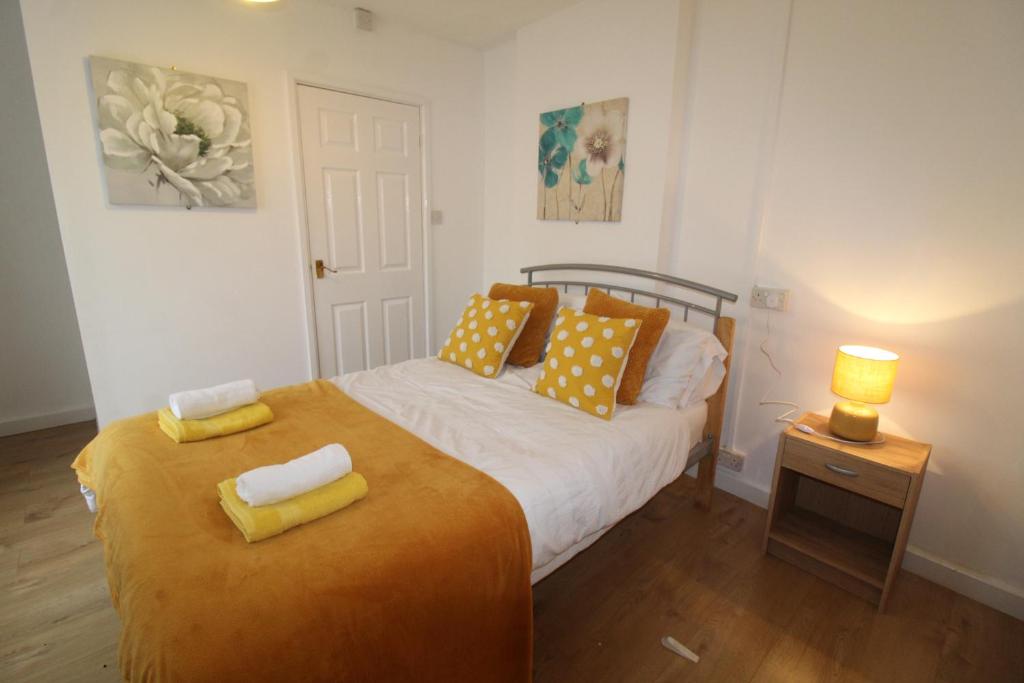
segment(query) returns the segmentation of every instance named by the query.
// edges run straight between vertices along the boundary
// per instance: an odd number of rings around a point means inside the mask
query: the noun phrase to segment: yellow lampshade
[[[888,402],[892,393],[899,356],[893,352],[873,347],[850,345],[842,345],[837,351],[831,387],[832,392],[847,399],[864,403],[880,404]]]

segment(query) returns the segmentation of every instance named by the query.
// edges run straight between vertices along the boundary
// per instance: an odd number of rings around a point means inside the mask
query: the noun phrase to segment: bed
[[[530,392],[540,368],[510,368],[495,382],[433,358],[425,358],[336,378],[332,381],[354,399],[441,450],[493,477],[510,491],[522,507],[528,523],[533,551],[532,579],[535,583],[566,561],[680,475],[686,467],[691,449],[700,442],[708,407],[703,404],[680,410],[648,405],[620,406],[613,421],[599,421],[584,412]]]
[[[529,680],[532,652],[530,585],[553,572],[690,467],[698,467],[697,505],[709,506],[728,377],[707,402],[678,409],[649,405],[620,406],[612,420],[604,421],[529,391],[540,368],[508,368],[498,379],[487,379],[430,357],[265,393],[276,420],[257,430],[180,447],[160,435],[150,414],[109,425],[75,462],[81,483],[95,490],[99,507],[95,532],[103,540],[111,593],[123,622],[120,652],[122,673],[130,680],[451,680]],[[351,508],[257,544],[246,545],[216,505],[215,482],[247,468],[280,461],[282,452],[306,452],[331,439],[347,445],[355,466],[370,482],[371,495]],[[735,301],[735,295],[667,275],[601,265],[555,264],[524,268],[529,284],[582,290],[597,287],[645,301],[707,316],[726,350],[731,350],[733,320],[721,315],[722,301]],[[712,300],[707,305],[664,293],[667,286],[686,288]],[[599,283],[574,276],[581,271],[619,274],[622,283]],[[572,277],[538,279],[545,272],[573,273]],[[658,283],[654,290],[633,284],[639,280]]]
[[[737,302],[737,295],[714,287],[671,275],[633,268],[600,264],[560,263],[525,267],[521,269],[530,285],[561,287],[566,293],[572,288],[579,289],[586,293],[595,288],[628,296],[631,302],[650,302],[656,306],[669,305],[677,313],[681,313],[684,322],[688,322],[693,314],[704,321],[721,343],[727,353],[724,363],[724,373],[716,392],[707,398],[706,419],[698,440],[688,451],[686,470],[696,462],[698,469],[695,503],[701,508],[710,509],[727,396],[735,330],[735,318],[723,315],[723,304]],[[596,273],[613,275],[624,282],[598,282],[592,275]]]

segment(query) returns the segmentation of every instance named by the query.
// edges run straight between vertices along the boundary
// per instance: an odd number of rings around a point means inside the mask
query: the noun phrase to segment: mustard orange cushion
[[[600,290],[591,289],[583,311],[589,314],[614,318],[624,318],[639,319],[642,323],[629,355],[628,360],[617,394],[617,403],[631,405],[635,403],[642,388],[647,365],[668,323],[671,314],[668,309],[645,307],[616,298]]]
[[[554,288],[545,288],[499,283],[494,283],[489,291],[488,298],[532,302],[534,305],[529,318],[514,345],[506,361],[508,364],[525,367],[530,367],[538,362],[544,347],[550,324],[558,304],[558,291]]]

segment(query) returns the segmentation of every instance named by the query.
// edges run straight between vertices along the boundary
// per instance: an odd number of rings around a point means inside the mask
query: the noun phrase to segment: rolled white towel
[[[260,395],[253,380],[240,380],[211,387],[174,393],[169,396],[169,405],[171,410],[178,419],[201,419],[223,413],[258,401]]]
[[[269,505],[297,496],[334,481],[352,472],[351,458],[347,450],[339,444],[332,443],[306,455],[297,458],[283,464],[260,467],[243,473],[236,478],[236,491],[239,497],[251,506]]]

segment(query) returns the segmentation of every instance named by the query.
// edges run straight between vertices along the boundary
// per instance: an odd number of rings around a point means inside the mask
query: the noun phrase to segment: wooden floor
[[[764,510],[719,491],[711,514],[693,509],[689,479],[683,478],[607,534],[601,541],[535,587],[535,679],[538,683],[580,681],[945,681],[1024,682],[1024,623],[907,573],[901,574],[887,614],[879,617],[871,605],[774,558],[762,557],[759,544],[765,518]],[[119,624],[106,590],[101,547],[91,534],[91,522],[68,464],[95,432],[91,422],[0,439],[0,681],[118,681],[116,652]],[[668,633],[701,655],[698,665],[681,659],[660,647],[659,639]]]

